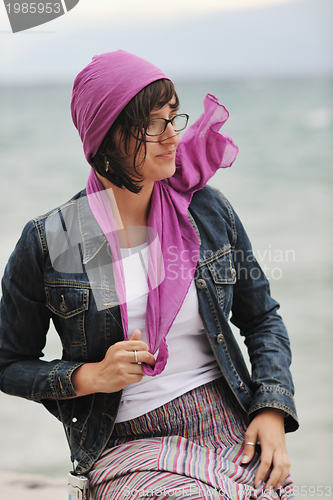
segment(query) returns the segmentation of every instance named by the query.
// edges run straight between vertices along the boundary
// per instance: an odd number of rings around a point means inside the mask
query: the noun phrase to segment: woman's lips
[[[159,158],[170,159],[174,159],[175,155],[176,152],[173,150],[171,151],[166,151],[166,152],[156,156]]]

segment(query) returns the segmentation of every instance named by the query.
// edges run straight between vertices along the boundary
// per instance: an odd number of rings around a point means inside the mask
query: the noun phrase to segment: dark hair
[[[174,97],[176,98],[175,103],[170,106],[176,110],[179,106],[179,100],[172,82],[166,79],[162,79],[153,82],[141,90],[123,109],[105,136],[95,156],[92,158],[91,163],[95,171],[118,187],[125,188],[132,192],[137,193],[142,189],[140,182],[143,178],[136,169],[144,163],[146,156],[146,143],[145,128],[149,122],[151,113],[154,108],[160,109],[164,106]],[[129,173],[124,166],[124,162],[130,154],[129,147],[131,137],[135,137],[136,141],[133,157],[133,163],[134,173]],[[139,153],[142,153],[142,147],[144,153],[142,162],[136,164]],[[108,172],[105,168],[108,161],[109,165]],[[120,142],[122,143],[122,151],[119,147]],[[135,135],[133,132],[133,127],[135,130]]]

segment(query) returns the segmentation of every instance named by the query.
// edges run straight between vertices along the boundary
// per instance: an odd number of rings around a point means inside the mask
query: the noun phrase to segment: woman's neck
[[[97,174],[105,189],[107,190],[111,205],[120,246],[123,247],[131,247],[140,245],[146,241],[147,233],[146,229],[151,199],[154,183],[148,184],[144,184],[141,190],[138,194],[131,192],[126,189],[117,187],[108,180]]]

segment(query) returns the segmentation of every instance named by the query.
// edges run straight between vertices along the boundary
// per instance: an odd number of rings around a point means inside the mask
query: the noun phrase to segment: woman
[[[218,132],[229,114],[209,93],[204,100],[205,113],[179,138],[179,132],[187,126],[187,115],[178,114],[179,101],[171,80],[152,64],[122,50],[97,56],[75,79],[71,107],[73,120],[82,140],[86,158],[92,167],[86,188],[67,203],[27,224],[4,272],[0,333],[1,391],[41,402],[49,411],[63,420],[69,435],[71,451],[79,473],[89,473],[92,498],[115,498],[122,496],[165,496],[243,498],[253,495],[291,496],[290,465],[285,444],[285,431],[295,431],[298,426],[289,367],[291,359],[288,336],[281,319],[277,314],[278,304],[270,297],[268,282],[252,254],[252,248],[240,221],[225,197],[205,185],[219,167],[230,167],[239,152],[230,137]],[[63,344],[63,359],[45,363],[41,358],[50,319],[54,322]],[[245,338],[253,368],[250,376],[229,325],[229,317]]]

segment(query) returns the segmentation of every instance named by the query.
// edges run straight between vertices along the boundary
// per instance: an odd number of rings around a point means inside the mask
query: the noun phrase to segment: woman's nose
[[[179,139],[179,132],[175,132],[175,131],[172,124],[170,123],[168,123],[166,129],[160,137],[160,142],[171,142],[178,143]]]

